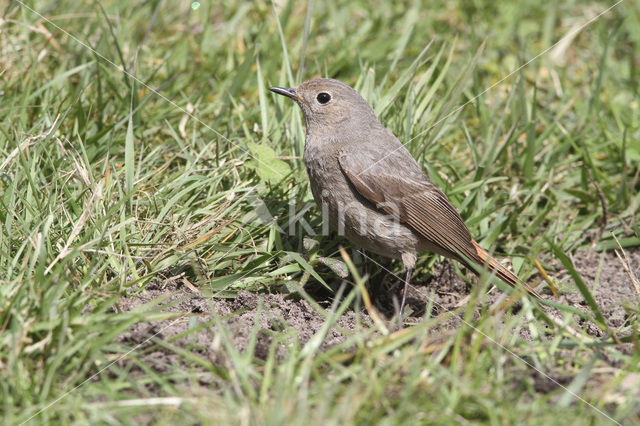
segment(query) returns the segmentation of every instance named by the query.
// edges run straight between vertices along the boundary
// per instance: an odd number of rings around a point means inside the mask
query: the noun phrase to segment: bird
[[[460,262],[477,274],[479,270],[471,265],[487,269],[512,287],[521,286],[534,296],[540,298],[538,293],[495,259],[475,241],[457,210],[441,190],[431,182],[408,150],[391,131],[382,124],[367,101],[353,88],[337,79],[317,78],[303,82],[297,88],[269,87],[271,92],[293,99],[302,110],[306,132],[303,158],[314,199],[322,211],[321,215],[338,233],[360,248],[388,258],[400,259],[406,271],[399,315],[402,319],[408,288],[416,265],[417,255],[426,250]]]

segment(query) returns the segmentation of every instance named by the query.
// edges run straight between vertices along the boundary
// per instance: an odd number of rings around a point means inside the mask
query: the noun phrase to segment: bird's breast
[[[419,244],[419,237],[408,227],[380,211],[375,205],[365,198],[355,189],[341,169],[338,159],[340,149],[319,149],[308,141],[305,148],[304,159],[310,182],[310,186],[315,200],[320,210],[323,221],[328,221],[332,228],[358,246],[365,249],[388,257],[399,258],[403,252],[410,252],[415,253]]]

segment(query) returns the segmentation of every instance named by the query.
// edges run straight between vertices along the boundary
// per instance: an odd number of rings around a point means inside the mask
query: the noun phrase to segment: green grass
[[[215,362],[156,338],[156,345],[179,354],[184,363],[161,375],[146,366],[144,354],[135,350],[113,365],[109,363],[133,348],[113,340],[134,323],[167,318],[155,305],[144,311],[120,312],[116,303],[127,291],[184,271],[206,296],[231,297],[239,290],[278,292],[318,280],[337,291],[341,280],[321,263],[341,259],[334,236],[317,236],[318,246],[306,251],[303,227],[289,234],[290,203],[301,208],[311,201],[302,160],[304,127],[297,107],[265,90],[271,85],[292,86],[315,75],[336,77],[356,87],[456,205],[481,245],[510,255],[522,279],[535,274],[534,257],[543,263],[562,262],[574,278],[562,284],[582,293],[590,308],[581,317],[601,323],[597,306],[568,258],[584,249],[608,250],[639,245],[640,163],[640,5],[627,0],[570,39],[501,82],[502,78],[611,5],[605,2],[465,1],[413,2],[406,6],[364,2],[205,2],[195,11],[189,2],[80,2],[62,0],[12,2],[0,8],[0,97],[0,417],[8,423],[57,423],[307,423],[318,424],[373,423],[608,423],[608,418],[562,389],[544,395],[534,390],[532,365],[554,377],[568,377],[567,387],[616,421],[638,422],[637,395],[623,386],[625,379],[638,377],[640,350],[621,351],[606,337],[594,343],[554,328],[549,335],[541,312],[528,302],[516,313],[488,312],[477,318],[472,314],[483,302],[480,290],[459,313],[467,322],[437,339],[432,332],[453,314],[430,318],[400,334],[382,340],[365,326],[336,348],[319,349],[320,335],[306,344],[288,344],[284,356],[257,360],[251,350],[237,352],[221,319],[214,320],[226,362]],[[361,294],[349,291],[347,299],[335,302],[328,325]],[[322,227],[315,206],[304,216],[315,231]],[[633,314],[628,325],[614,332],[624,335],[639,327]],[[255,220],[257,205],[269,210],[272,220]],[[528,327],[535,341],[519,340],[518,329]],[[440,260],[425,252],[419,261],[424,267]],[[197,382],[204,371],[215,377],[208,387]],[[606,373],[602,358],[615,359],[618,367]],[[289,330],[275,339],[287,343],[296,332]],[[565,323],[577,326],[567,307]]]

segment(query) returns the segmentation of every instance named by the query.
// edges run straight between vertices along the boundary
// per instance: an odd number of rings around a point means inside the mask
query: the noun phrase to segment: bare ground
[[[282,356],[287,345],[294,344],[303,345],[325,325],[325,317],[304,300],[294,295],[276,294],[260,294],[242,291],[233,299],[204,298],[194,286],[186,286],[177,281],[158,281],[148,284],[143,290],[133,289],[130,295],[119,300],[118,309],[129,311],[163,297],[163,311],[176,314],[168,319],[137,323],[119,337],[119,341],[146,350],[145,362],[157,371],[165,371],[180,363],[179,355],[150,342],[151,337],[194,352],[199,356],[219,364],[224,362],[220,339],[213,331],[222,324],[232,338],[236,350],[245,351],[251,343],[252,332],[256,334],[254,352],[255,357],[265,359],[272,345],[277,357]],[[572,258],[577,270],[592,291],[608,325],[614,329],[622,328],[634,315],[631,308],[637,306],[640,296],[633,277],[640,277],[640,247],[626,250],[626,268],[615,252],[580,252]],[[438,315],[459,306],[470,291],[470,286],[459,278],[451,264],[444,262],[432,271],[417,276],[408,295],[408,308],[412,315],[407,322],[420,322],[431,297],[433,309],[430,315]],[[366,310],[349,310],[340,317],[322,344],[324,348],[344,342],[346,335],[372,324]],[[374,304],[383,315],[392,316],[402,287],[392,275],[379,274],[384,277],[370,289]],[[558,269],[549,272],[560,282],[561,297],[556,299],[549,293],[544,297],[581,309],[589,309],[562,266],[554,265]],[[556,388],[557,382],[535,377],[536,389],[543,392]],[[598,338],[605,332],[592,323],[581,324],[588,334]],[[315,299],[327,310],[331,303],[330,295],[318,292]],[[462,320],[454,316],[440,328],[458,328]],[[490,304],[502,296],[495,288],[489,300]],[[624,351],[633,350],[630,343],[618,348]],[[521,338],[528,339],[524,327]],[[557,377],[560,383],[567,378]]]

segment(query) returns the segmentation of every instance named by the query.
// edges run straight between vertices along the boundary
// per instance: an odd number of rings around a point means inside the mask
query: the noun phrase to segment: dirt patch
[[[633,321],[640,297],[637,284],[632,281],[640,276],[640,248],[636,247],[625,251],[625,254],[618,257],[615,252],[582,251],[571,257],[573,264],[594,297],[607,325],[613,329],[623,329]],[[433,301],[434,309],[431,315],[452,309],[463,304],[472,287],[459,277],[448,262],[444,262],[436,268],[430,282],[415,285],[410,291],[408,298],[419,315],[425,312],[419,308],[427,305],[429,300]],[[546,284],[540,284],[542,277],[536,276],[529,283],[539,285],[538,289],[543,289],[543,298],[567,305],[586,312],[591,311],[569,274],[559,262],[554,262],[547,272],[559,282],[560,297],[554,297]],[[580,324],[587,333],[595,337],[602,337],[605,332],[592,323],[584,322]],[[504,295],[493,288],[487,302],[494,303]],[[561,317],[560,313],[550,308],[545,311],[557,318]]]
[[[637,309],[640,294],[638,294],[637,282],[634,284],[629,271],[636,279],[640,277],[640,247],[625,251],[626,256],[622,255],[622,260],[613,252],[601,253],[589,252],[576,256],[573,260],[576,268],[587,285],[591,290],[608,326],[615,328],[624,327],[630,319],[630,308]],[[577,290],[572,286],[573,291],[563,293],[568,304],[578,307],[583,307],[587,304]],[[623,262],[627,264],[629,272],[625,270]],[[570,280],[567,273],[562,278]]]
[[[287,345],[304,345],[323,328],[326,318],[303,299],[282,294],[257,294],[241,290],[235,299],[214,299],[202,297],[197,289],[184,286],[178,281],[157,282],[149,283],[143,291],[135,290],[128,296],[121,299],[117,307],[124,311],[130,311],[152,301],[167,297],[162,303],[163,311],[176,314],[174,318],[157,321],[136,323],[118,341],[151,348],[144,359],[156,370],[163,371],[176,365],[179,355],[148,342],[150,337],[190,351],[217,364],[225,361],[219,358],[227,352],[221,346],[220,339],[213,330],[222,325],[238,351],[252,350],[256,358],[266,359],[270,350],[275,350],[276,357],[282,357]],[[615,253],[579,252],[572,259],[585,282],[593,292],[608,325],[616,329],[623,328],[633,316],[632,307],[637,306],[639,296],[630,276]],[[458,307],[470,293],[471,286],[459,277],[450,263],[444,261],[431,271],[424,271],[415,277],[408,296],[408,306],[413,313],[408,322],[419,322],[430,306],[432,316]],[[377,272],[368,287],[374,303],[383,314],[391,318],[403,287],[394,276]],[[372,322],[365,311],[355,312],[349,309],[328,332],[320,349],[343,343],[349,334],[356,332],[358,326],[370,327]],[[566,272],[556,264],[557,271],[549,271],[561,282],[562,300],[569,305],[584,310],[589,309]],[[630,271],[640,277],[640,248],[626,250]],[[590,322],[582,325],[590,335],[601,336],[604,332]],[[438,328],[443,329],[460,327],[461,318],[453,317]],[[494,290],[489,299],[490,304],[502,295]],[[331,300],[320,300],[326,307]],[[556,300],[549,293],[545,298]]]
[[[231,338],[236,350],[242,352],[250,349],[257,358],[265,360],[275,340],[276,358],[282,357],[288,344],[304,345],[325,326],[325,317],[304,300],[282,294],[257,294],[241,290],[234,299],[205,298],[195,289],[183,285],[178,281],[150,282],[143,291],[133,289],[130,295],[120,300],[117,306],[123,311],[130,311],[155,300],[166,298],[161,304],[163,312],[176,314],[174,318],[157,321],[137,323],[117,339],[130,345],[155,346],[151,340],[162,340],[180,348],[189,350],[215,363],[225,362],[220,357],[226,353],[217,334],[221,325]],[[358,323],[369,328],[371,324],[370,318],[363,312],[359,313],[348,311],[339,318],[334,327],[330,328],[320,346],[321,350],[342,343],[348,335],[354,333]],[[157,349],[147,354],[145,358],[157,371],[164,371],[176,364],[178,356],[172,350]],[[295,330],[295,335],[291,335],[291,330]]]

